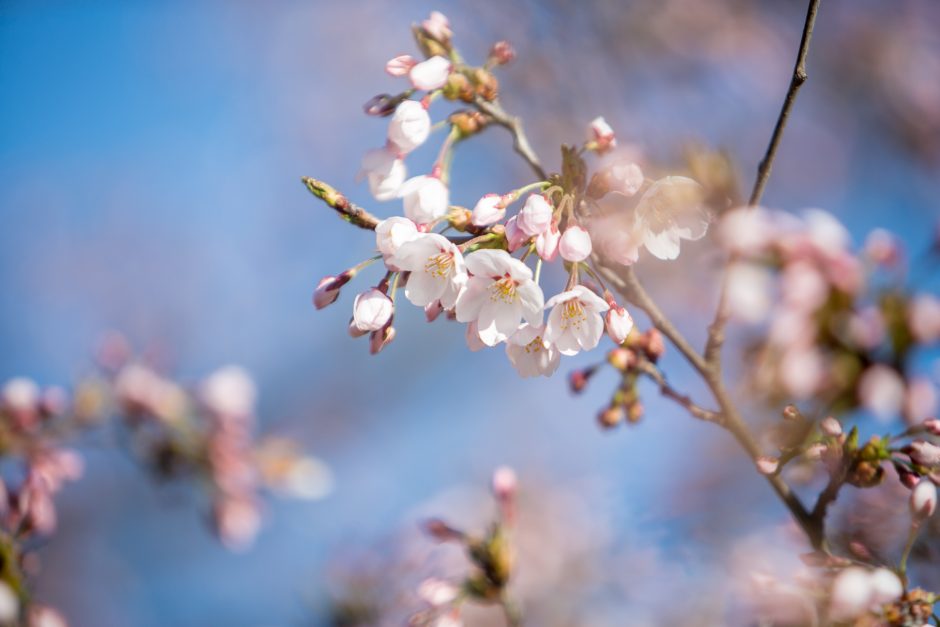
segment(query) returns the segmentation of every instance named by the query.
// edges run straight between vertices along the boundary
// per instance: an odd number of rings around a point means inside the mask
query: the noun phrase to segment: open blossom
[[[353,322],[360,331],[376,331],[382,328],[391,319],[394,307],[390,298],[383,292],[375,287],[356,296],[353,309]]]
[[[745,262],[736,262],[729,265],[726,278],[727,286],[727,297],[729,310],[734,318],[750,323],[758,323],[766,317],[772,306],[771,292],[773,284],[773,278],[770,271],[765,267]]]
[[[450,309],[454,307],[459,293],[467,281],[467,273],[463,256],[457,246],[439,234],[433,233],[418,234],[414,239],[402,245],[392,259],[393,264],[402,270],[410,273],[405,289],[405,296],[415,305],[425,307],[438,300],[444,309]]]
[[[546,198],[540,194],[531,194],[527,199],[523,208],[519,213],[517,217],[517,225],[522,232],[529,236],[536,236],[542,233],[548,229],[552,223],[553,209]]]
[[[612,192],[617,192],[629,197],[634,196],[641,188],[645,180],[641,167],[632,161],[625,161],[612,164],[608,169],[608,175],[607,179]]]
[[[537,254],[545,261],[552,262],[558,253],[561,236],[556,221],[553,220],[551,226],[536,237],[535,245]]]
[[[417,591],[420,598],[433,607],[438,607],[448,605],[454,601],[459,595],[460,589],[452,583],[438,579],[430,578],[422,582],[419,586]]]
[[[926,377],[914,377],[909,381],[904,400],[904,415],[910,425],[922,421],[935,413],[938,403],[937,391],[931,380]]]
[[[558,250],[562,258],[570,262],[580,262],[590,256],[592,249],[592,243],[589,233],[583,228],[576,225],[568,227],[562,235],[558,246]]]
[[[404,217],[394,216],[381,221],[375,226],[376,242],[377,248],[388,264],[391,257],[395,255],[402,245],[418,237],[418,230],[414,222]]]
[[[441,56],[434,56],[427,60],[416,64],[411,67],[409,73],[409,77],[414,87],[419,90],[431,91],[443,87],[447,81],[451,68],[451,64],[449,60]]]
[[[878,418],[884,421],[892,418],[900,412],[905,398],[905,388],[903,380],[898,372],[888,366],[880,364],[875,364],[866,369],[861,378],[858,385],[858,396],[861,404],[874,414]]]
[[[624,342],[634,326],[634,322],[629,312],[624,308],[611,301],[610,307],[605,317],[605,324],[609,337],[618,345]]]
[[[471,223],[476,226],[488,226],[502,220],[506,213],[506,209],[502,204],[502,197],[497,194],[485,194],[476,204],[471,215]]]
[[[553,345],[544,340],[545,327],[523,324],[507,341],[506,350],[508,358],[521,376],[525,378],[539,376],[551,376],[557,369],[560,362],[560,354]]]
[[[842,570],[833,581],[829,613],[831,618],[838,621],[846,621],[867,612],[875,606],[896,600],[903,592],[903,587],[897,576],[889,570],[883,568],[869,571],[857,566],[852,566]]]
[[[361,165],[361,174],[366,177],[371,192],[374,198],[379,201],[386,201],[397,197],[399,189],[406,178],[407,170],[403,160],[398,155],[396,151],[389,146],[368,151],[364,156]]]
[[[590,139],[596,143],[598,152],[602,153],[616,146],[616,138],[613,130],[603,117],[600,116],[591,121],[589,128],[590,132]]]
[[[12,411],[21,412],[30,412],[34,411],[40,398],[40,389],[38,385],[30,379],[22,377],[16,377],[6,382],[0,392],[0,401],[5,408]]]
[[[388,129],[388,139],[401,153],[408,153],[424,143],[430,134],[431,126],[430,116],[425,108],[420,102],[413,100],[405,100],[397,106],[391,118]]]
[[[554,344],[563,355],[573,355],[582,350],[590,350],[596,347],[604,330],[604,324],[601,315],[609,309],[609,303],[582,285],[575,285],[572,289],[553,296],[546,304],[546,308],[551,308],[546,329],[546,340]]]
[[[913,489],[910,498],[910,508],[913,516],[920,518],[927,518],[933,515],[937,506],[937,491],[936,487],[930,479],[925,477],[920,479]]]
[[[466,256],[466,265],[471,275],[465,290],[460,295],[456,304],[456,314],[459,322],[477,321],[480,339],[489,346],[493,346],[505,340],[518,329],[523,318],[532,325],[539,326],[542,322],[544,297],[540,288],[532,279],[532,271],[522,262],[511,257],[506,251],[485,249],[474,252]]]
[[[676,176],[669,176],[655,182],[641,197],[635,209],[635,227],[643,244],[650,253],[659,259],[668,260],[678,258],[681,239],[697,240],[704,236],[707,230],[709,219],[702,205],[702,189],[698,183],[686,177]]]
[[[912,333],[919,342],[926,343],[933,343],[940,339],[940,300],[931,294],[919,294],[911,301],[908,313],[908,322]]]
[[[241,417],[253,414],[257,395],[255,383],[247,371],[239,366],[230,365],[220,368],[208,376],[200,387],[200,397],[205,406],[211,411],[219,415],[226,416]]]
[[[438,11],[432,11],[428,19],[423,20],[421,25],[425,32],[439,42],[446,42],[451,38],[452,34],[448,18],[442,13]]]
[[[403,199],[404,212],[407,217],[417,224],[429,224],[442,217],[446,214],[449,206],[449,189],[438,177],[422,175],[410,179],[403,184],[399,192]]]

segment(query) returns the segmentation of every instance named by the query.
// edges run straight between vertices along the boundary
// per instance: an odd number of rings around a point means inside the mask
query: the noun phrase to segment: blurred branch
[[[754,207],[760,202],[771,173],[780,142],[798,93],[807,78],[806,62],[819,5],[822,0],[810,0],[795,64],[789,86],[766,151],[758,166],[757,176],[747,206]],[[718,305],[713,322],[709,327],[707,343],[704,352],[705,360],[716,368],[720,367],[720,355],[725,336],[725,328],[730,314],[728,300],[728,274],[726,270],[722,282]],[[735,256],[729,260],[729,265],[735,261]]]
[[[324,182],[310,177],[301,177],[302,182],[313,195],[322,200],[339,214],[342,219],[354,225],[365,229],[374,230],[379,221],[375,216],[348,200],[343,194]]]
[[[709,410],[703,408],[694,402],[689,395],[679,392],[669,384],[664,374],[650,362],[644,361],[638,366],[639,370],[645,374],[659,386],[662,395],[673,400],[683,407],[694,417],[707,422],[712,422],[719,425],[723,424],[722,417],[719,413]]]
[[[488,116],[497,124],[507,129],[513,137],[514,150],[527,162],[539,180],[547,180],[547,175],[534,151],[529,143],[519,118],[511,115],[503,109],[498,100],[490,101],[477,97],[474,102],[475,107],[482,113]]]

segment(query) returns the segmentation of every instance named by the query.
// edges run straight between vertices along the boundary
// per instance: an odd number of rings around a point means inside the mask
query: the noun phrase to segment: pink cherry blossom
[[[405,216],[417,224],[429,224],[446,215],[449,207],[449,189],[438,177],[422,175],[410,179],[403,184],[399,191],[403,199]]]
[[[861,404],[874,414],[879,420],[885,421],[898,415],[903,405],[905,394],[905,387],[903,379],[893,368],[880,364],[875,364],[866,369],[859,381],[858,388],[858,396]]]
[[[829,294],[829,285],[813,264],[805,261],[796,261],[785,266],[781,280],[781,290],[784,302],[789,306],[801,311],[813,312],[824,304]]]
[[[489,347],[480,338],[477,321],[474,320],[467,324],[466,328],[465,337],[468,348],[472,352],[477,352]]]
[[[393,264],[402,270],[411,273],[405,287],[405,294],[409,301],[418,306],[425,307],[437,301],[445,310],[454,307],[458,295],[467,281],[467,273],[463,256],[457,246],[439,234],[433,233],[419,234],[412,240],[402,245],[392,259]]]
[[[910,444],[910,457],[916,463],[923,466],[931,466],[940,465],[940,446],[923,440],[918,440]]]
[[[378,289],[372,288],[356,296],[353,308],[353,322],[360,331],[377,331],[386,325],[392,316],[394,308],[392,301],[385,293]]]
[[[36,410],[40,397],[40,389],[38,385],[30,379],[23,377],[16,377],[6,382],[0,392],[0,402],[4,408],[10,411],[17,412],[32,412]]]
[[[769,270],[762,266],[742,261],[729,264],[726,277],[728,306],[732,316],[742,321],[754,324],[763,320],[770,311],[772,303],[772,296],[773,278]]]
[[[546,304],[546,309],[551,308],[546,327],[545,339],[552,344],[564,355],[573,355],[582,350],[590,350],[596,347],[604,330],[602,315],[610,306],[605,300],[583,285],[575,285],[569,290],[553,296]]]
[[[523,378],[539,376],[551,376],[557,369],[560,362],[560,354],[554,346],[544,340],[545,326],[533,326],[526,323],[510,336],[506,344],[506,352],[509,360]]]
[[[931,517],[936,510],[937,506],[937,490],[935,485],[930,479],[925,477],[920,479],[911,492],[910,501],[910,507],[913,517],[922,519]]]
[[[220,539],[227,548],[234,551],[244,551],[251,547],[261,527],[261,513],[257,503],[250,498],[234,497],[223,497],[215,505],[214,515]]]
[[[405,217],[394,216],[381,221],[375,226],[376,242],[377,248],[384,258],[387,266],[392,258],[396,255],[401,246],[414,239],[418,236],[418,229],[414,222]],[[390,267],[393,271],[398,268]]]
[[[442,13],[438,11],[432,11],[429,17],[421,22],[422,27],[426,33],[435,39],[440,42],[446,42],[451,38],[452,34],[448,18]]]
[[[935,414],[938,404],[938,397],[936,388],[930,378],[919,376],[909,380],[904,401],[904,414],[909,424],[915,424]]]
[[[397,151],[388,146],[368,151],[363,158],[361,166],[360,174],[366,177],[370,190],[374,198],[379,201],[386,201],[397,197],[399,189],[407,177],[407,170],[403,160],[398,156]]]
[[[371,332],[369,346],[370,354],[375,355],[380,352],[393,341],[396,335],[396,329],[388,322],[386,326],[378,330]]]
[[[930,294],[922,293],[915,296],[910,303],[908,313],[908,323],[912,333],[919,342],[927,344],[940,340],[940,299]]]
[[[867,236],[864,246],[864,252],[866,256],[874,262],[881,265],[889,266],[897,264],[900,259],[901,254],[899,242],[895,236],[887,230],[881,229],[875,229]]]
[[[553,261],[558,253],[561,236],[556,221],[553,220],[548,229],[538,235],[535,241],[536,251],[543,260],[548,262]]]
[[[405,153],[410,152],[425,142],[430,134],[431,126],[431,120],[426,109],[420,102],[413,100],[405,100],[398,105],[389,123],[388,132],[388,139],[395,147],[398,152]]]
[[[529,240],[529,236],[518,227],[518,216],[513,216],[506,222],[505,227],[507,241],[509,252],[513,252]]]
[[[597,146],[596,150],[600,153],[606,152],[616,146],[616,138],[613,130],[603,117],[600,116],[591,121],[589,127],[590,139],[594,141]]]
[[[231,365],[217,369],[205,379],[200,387],[200,398],[204,405],[216,415],[225,416],[241,417],[248,416],[254,413],[257,391],[254,381],[247,371],[239,366]]]
[[[697,240],[705,235],[709,221],[708,215],[702,206],[702,193],[701,186],[693,180],[686,177],[676,176],[669,176],[655,182],[641,197],[635,209],[635,227],[643,244],[652,255],[660,259],[669,260],[678,258],[681,240]]]
[[[519,213],[517,217],[517,226],[528,236],[536,236],[542,233],[549,228],[552,222],[553,212],[553,208],[542,194],[531,194],[527,199],[523,208]]]
[[[631,161],[623,161],[612,164],[608,169],[609,176],[608,179],[610,185],[611,191],[616,192],[628,197],[634,196],[642,187],[645,181],[645,177],[639,165]]]
[[[429,91],[441,88],[446,84],[451,68],[451,64],[449,60],[441,56],[434,56],[427,60],[416,64],[409,70],[409,77],[414,87],[419,90]]]
[[[625,308],[620,306],[615,302],[611,301],[609,309],[605,317],[605,324],[608,335],[613,340],[615,344],[622,344],[634,327],[634,322],[631,315]]]
[[[519,328],[523,318],[535,327],[542,324],[544,297],[540,288],[532,279],[532,271],[520,261],[511,257],[506,251],[485,249],[474,252],[466,256],[466,265],[471,275],[465,289],[456,301],[457,320],[461,322],[478,321],[480,339],[489,346],[493,346],[505,340]]]
[[[577,225],[573,225],[568,227],[562,235],[559,243],[558,250],[562,258],[570,262],[576,263],[582,261],[590,256],[592,249],[591,239],[589,233],[583,228]]]
[[[823,419],[820,423],[820,430],[826,435],[832,437],[836,437],[842,434],[843,430],[840,422],[834,417],[830,416]]]
[[[761,474],[770,475],[776,473],[779,467],[779,461],[775,458],[767,456],[761,456],[756,459],[755,463],[758,470]]]
[[[418,588],[418,596],[429,605],[433,607],[439,607],[449,605],[459,596],[460,589],[452,583],[443,580],[430,578],[423,581]]]
[[[401,77],[407,75],[409,71],[419,62],[410,55],[405,54],[394,57],[387,62],[385,69],[388,74],[395,77]]]
[[[821,385],[824,372],[824,367],[822,357],[817,349],[807,346],[794,345],[785,351],[780,361],[780,379],[785,390],[796,399],[806,399]]]
[[[506,211],[502,197],[497,194],[485,194],[476,204],[471,215],[471,223],[476,226],[488,226],[500,221],[504,218]]]

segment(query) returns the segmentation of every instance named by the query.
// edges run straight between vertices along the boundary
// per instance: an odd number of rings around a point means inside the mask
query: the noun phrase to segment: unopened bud
[[[495,43],[492,47],[489,54],[489,60],[492,65],[505,65],[511,62],[515,59],[516,53],[515,48],[507,41],[503,40]]]
[[[823,419],[820,423],[820,430],[826,435],[832,437],[839,437],[843,432],[841,424],[836,418],[830,416]]]
[[[422,525],[423,529],[426,533],[439,542],[456,541],[462,541],[465,535],[460,531],[450,526],[440,519],[428,519]]]
[[[494,472],[492,480],[492,488],[494,495],[498,502],[500,509],[502,518],[507,524],[511,524],[514,518],[515,510],[515,498],[518,486],[518,482],[516,474],[512,468],[505,466],[501,466]]]
[[[621,371],[625,371],[636,365],[637,361],[636,353],[632,350],[621,347],[617,347],[608,353],[607,358],[608,362],[615,368]]]
[[[498,94],[499,83],[495,76],[490,72],[479,67],[474,73],[473,78],[476,88],[476,93],[485,100],[490,101],[495,100]]]
[[[625,419],[625,412],[622,406],[618,404],[618,405],[608,407],[600,412],[597,417],[600,426],[607,428],[613,428],[620,424]]]
[[[361,329],[356,325],[355,320],[351,317],[347,330],[350,337],[355,338],[361,337],[370,333],[368,332],[370,331]]]
[[[907,450],[908,454],[913,461],[919,465],[926,466],[934,466],[940,464],[940,447],[927,441],[920,440],[912,443]]]
[[[449,119],[452,125],[457,128],[463,138],[471,136],[477,133],[487,125],[488,119],[477,111],[458,111],[451,115]]]
[[[645,412],[645,409],[642,403],[638,401],[634,401],[626,407],[626,419],[632,424],[639,422],[642,418]]]
[[[377,354],[382,351],[385,347],[393,341],[396,334],[396,332],[390,321],[387,325],[381,329],[372,332],[370,338],[370,353],[373,355]]]
[[[920,480],[919,476],[905,467],[895,463],[895,468],[898,474],[900,482],[909,489],[913,489]]]
[[[923,425],[926,430],[933,435],[940,436],[940,419],[936,418],[929,418],[923,421]]]
[[[937,492],[936,487],[933,482],[926,478],[922,478],[913,488],[910,499],[910,506],[912,514],[915,519],[924,519],[932,516],[936,509],[937,505]]]
[[[568,379],[570,391],[576,394],[582,392],[586,387],[590,378],[597,368],[591,367],[580,370],[576,370],[571,372]]]
[[[646,332],[645,352],[650,361],[655,362],[664,354],[666,349],[663,337],[661,333],[658,329],[652,328]]]
[[[424,308],[426,320],[430,323],[435,321],[443,311],[443,308],[439,300],[435,300],[435,301],[429,304]]]
[[[460,100],[468,103],[473,102],[475,94],[475,89],[469,78],[465,75],[459,72],[452,72],[448,77],[447,82],[443,88],[442,92],[445,98],[449,100]]]
[[[340,293],[340,289],[356,274],[348,270],[337,276],[329,276],[322,278],[314,292],[312,301],[317,309],[322,309],[336,301]]]
[[[827,445],[823,443],[817,443],[808,447],[804,452],[805,458],[812,460],[818,460],[822,458],[823,454],[827,450]]]
[[[379,94],[372,98],[363,105],[363,109],[366,115],[383,117],[391,115],[394,111],[399,101],[399,98],[394,97],[389,94]]]
[[[783,418],[786,420],[793,421],[801,419],[802,415],[798,408],[794,405],[790,404],[785,407],[782,412]]]
[[[779,467],[779,460],[769,456],[760,456],[755,461],[758,470],[761,474],[768,475],[772,475],[776,473]]]

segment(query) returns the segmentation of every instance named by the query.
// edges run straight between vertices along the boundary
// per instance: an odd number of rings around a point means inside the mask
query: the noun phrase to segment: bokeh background
[[[399,85],[382,71],[387,58],[413,50],[408,26],[437,8],[449,16],[464,56],[482,60],[492,41],[508,38],[518,50],[517,61],[500,74],[504,106],[525,117],[532,143],[554,169],[558,143],[580,141],[588,120],[603,114],[621,138],[658,163],[676,162],[690,139],[729,151],[748,186],[787,87],[805,8],[803,2],[726,0],[390,2],[56,1],[2,0],[0,18],[0,379],[23,374],[44,383],[69,383],[86,368],[98,337],[117,328],[183,378],[195,379],[222,363],[241,363],[258,377],[263,428],[295,437],[334,469],[335,491],[317,503],[270,503],[266,526],[252,552],[230,555],[208,534],[198,495],[176,485],[156,486],[103,436],[85,443],[86,477],[61,496],[60,531],[44,547],[37,596],[61,609],[74,625],[326,625],[349,572],[375,559],[430,510],[466,523],[486,519],[463,506],[499,463],[516,467],[525,490],[555,498],[545,515],[562,520],[542,549],[557,554],[551,588],[570,591],[570,603],[553,609],[572,624],[662,624],[664,606],[693,604],[719,618],[732,603],[721,584],[742,548],[785,545],[784,513],[755,473],[733,455],[724,434],[687,418],[649,391],[646,420],[634,428],[607,433],[596,429],[593,416],[611,390],[602,379],[573,399],[560,372],[549,380],[518,380],[501,350],[470,353],[456,324],[425,325],[421,311],[402,309],[397,341],[377,358],[345,334],[352,294],[320,313],[309,304],[316,281],[364,259],[373,244],[368,234],[342,224],[299,184],[301,174],[327,180],[383,217],[400,211],[393,204],[377,207],[354,179],[363,152],[384,142],[385,121],[363,116],[360,104]],[[825,0],[804,86],[764,200],[776,208],[824,207],[843,219],[858,241],[874,226],[890,228],[914,251],[929,246],[940,211],[940,6],[932,0]],[[457,149],[452,199],[470,207],[481,194],[518,187],[530,178],[501,129],[492,129]],[[648,261],[640,271],[698,342],[696,317],[713,306],[714,292],[702,278],[719,259],[703,245],[676,264]],[[437,149],[433,140],[408,162],[413,174],[429,166]],[[681,361],[669,354],[664,362],[678,384],[689,387]],[[584,354],[562,364],[562,372],[600,358]],[[448,107],[437,102],[431,115],[441,120]]]

